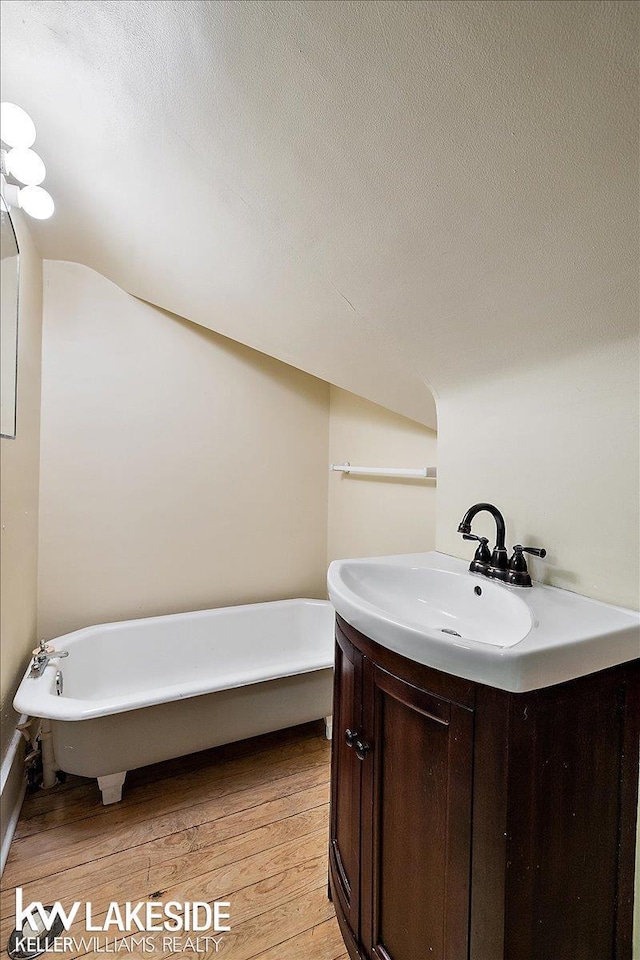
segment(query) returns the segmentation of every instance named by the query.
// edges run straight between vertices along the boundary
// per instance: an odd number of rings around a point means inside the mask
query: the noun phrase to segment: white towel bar
[[[414,469],[395,468],[387,467],[365,467],[367,466],[356,467],[347,462],[342,464],[330,464],[330,470],[352,475],[420,479],[436,479],[437,475],[437,468],[433,467],[426,467]]]

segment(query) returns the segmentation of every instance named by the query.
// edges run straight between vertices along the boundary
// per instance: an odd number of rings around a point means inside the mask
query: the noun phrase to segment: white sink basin
[[[328,576],[329,596],[337,612],[351,625],[375,641],[415,661],[452,674],[516,693],[558,683],[640,657],[640,614],[596,601],[565,591],[537,584],[530,588],[509,587],[468,571],[468,562],[433,552],[415,555],[336,561],[331,564]]]
[[[342,582],[348,590],[395,621],[401,622],[428,633],[442,633],[454,639],[470,640],[505,647],[518,643],[528,634],[533,624],[532,611],[522,599],[493,582],[474,583],[462,573],[446,570],[394,564],[381,561],[377,563],[357,561],[344,561],[340,573]]]

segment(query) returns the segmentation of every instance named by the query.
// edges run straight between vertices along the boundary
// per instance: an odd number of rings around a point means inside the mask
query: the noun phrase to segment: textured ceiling
[[[32,113],[57,206],[56,217],[35,229],[44,256],[84,262],[136,295],[428,424],[436,420],[428,382],[438,394],[503,370],[517,371],[598,341],[628,335],[637,325],[637,257],[636,178],[638,5],[632,2],[487,2],[367,0],[241,0],[237,2],[15,2],[2,4],[2,95]]]

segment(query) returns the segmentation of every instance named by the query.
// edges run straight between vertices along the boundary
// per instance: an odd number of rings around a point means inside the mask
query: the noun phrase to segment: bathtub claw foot
[[[332,740],[332,736],[333,716],[329,715],[324,717],[325,729],[325,733],[326,739],[330,741]]]
[[[126,772],[117,773],[97,778],[99,788],[101,792],[103,805],[107,805],[118,802],[122,799],[122,790],[126,775]]]

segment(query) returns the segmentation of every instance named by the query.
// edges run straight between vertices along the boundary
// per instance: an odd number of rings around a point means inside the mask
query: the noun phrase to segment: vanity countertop
[[[535,582],[531,588],[509,586],[468,571],[468,562],[435,551],[426,553],[333,561],[328,570],[329,597],[337,613],[356,629],[378,643],[414,661],[451,674],[513,692],[522,692],[549,686],[602,670],[640,657],[640,613]]]

